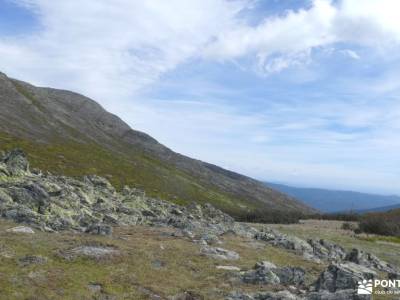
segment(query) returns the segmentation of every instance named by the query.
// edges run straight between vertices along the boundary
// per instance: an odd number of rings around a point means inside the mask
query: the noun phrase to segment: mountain
[[[201,203],[209,202],[228,213],[238,214],[248,210],[265,209],[288,211],[312,212],[313,210],[301,202],[265,186],[261,182],[202,161],[193,159],[174,152],[146,134],[132,129],[118,117],[106,111],[96,102],[82,95],[69,91],[37,87],[21,81],[12,79],[0,72],[0,150],[7,150],[18,147],[26,151],[33,166],[57,174],[72,176],[80,176],[88,174],[95,174],[106,177],[118,188],[127,185],[145,190],[149,196],[162,198],[180,204],[187,204],[194,201]]]
[[[400,209],[400,203],[396,204],[387,206],[383,206],[366,209],[357,210],[356,212],[361,213],[378,212],[386,212],[397,209]]]
[[[312,188],[302,188],[272,183],[266,183],[267,186],[287,194],[302,201],[308,205],[323,212],[329,212],[358,211],[374,209],[374,210],[378,207],[383,207],[393,205],[400,206],[400,196],[388,196],[364,193],[349,191],[332,190]]]

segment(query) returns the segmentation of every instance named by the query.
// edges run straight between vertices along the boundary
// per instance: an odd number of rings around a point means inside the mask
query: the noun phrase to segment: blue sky
[[[394,0],[303,0],[235,0],[105,1],[0,0],[0,70],[11,76],[40,85],[74,90],[94,98],[110,111],[119,115],[134,128],[148,133],[174,150],[260,179],[303,186],[356,190],[387,194],[400,193],[400,37],[399,1]]]

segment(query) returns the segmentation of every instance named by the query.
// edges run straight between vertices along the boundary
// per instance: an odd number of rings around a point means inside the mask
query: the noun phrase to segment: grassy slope
[[[118,189],[127,185],[145,190],[150,196],[157,197],[180,204],[187,204],[193,201],[202,202],[209,202],[229,213],[234,214],[246,207],[253,208],[249,203],[225,194],[209,186],[202,186],[196,183],[193,178],[172,166],[158,160],[143,153],[133,151],[127,156],[109,151],[95,144],[73,143],[64,143],[55,141],[51,144],[36,143],[26,140],[19,139],[0,132],[0,150],[7,150],[18,147],[23,149],[28,154],[32,167],[58,174],[69,176],[80,176],[94,174],[107,177]]]
[[[275,225],[271,224],[270,226],[288,234],[292,234],[304,239],[311,238],[322,238],[336,243],[348,249],[356,247],[364,251],[369,252],[388,262],[400,267],[400,244],[395,238],[391,239],[386,237],[374,235],[367,235],[363,234],[359,235],[355,235],[352,231],[341,229],[342,221],[330,221],[306,220],[299,224],[283,225],[279,224]]]
[[[116,228],[112,237],[95,236],[86,234],[73,234],[66,232],[56,234],[37,232],[33,235],[25,235],[9,233],[5,230],[17,224],[0,219],[0,299],[96,299],[88,287],[91,283],[101,284],[104,294],[115,295],[119,299],[151,299],[145,295],[147,290],[166,298],[183,291],[193,291],[211,300],[223,299],[221,293],[239,289],[251,291],[269,290],[277,288],[277,286],[248,285],[229,280],[229,272],[216,269],[216,265],[234,265],[246,270],[252,268],[257,261],[268,260],[280,266],[303,266],[308,272],[307,282],[313,282],[325,266],[306,261],[296,255],[271,246],[265,246],[257,242],[251,242],[245,239],[227,235],[223,237],[223,247],[238,252],[242,258],[236,261],[218,261],[200,255],[199,246],[188,240],[170,236],[170,228],[154,228],[137,226],[124,228]],[[121,256],[109,259],[97,260],[84,258],[68,261],[58,255],[61,251],[88,244],[97,244],[117,247],[121,252]],[[48,263],[39,265],[20,266],[19,259],[27,255],[40,255],[48,258]],[[165,266],[159,269],[153,265],[154,260],[161,261]]]
[[[85,234],[73,234],[69,232],[53,233],[37,232],[33,235],[24,235],[5,232],[18,224],[0,219],[0,299],[98,299],[89,288],[89,284],[101,284],[103,296],[108,295],[117,296],[117,299],[151,299],[146,293],[153,293],[165,298],[183,291],[192,291],[203,296],[207,300],[223,300],[223,294],[235,290],[241,290],[249,292],[280,289],[275,285],[254,285],[240,283],[231,276],[229,271],[215,269],[219,265],[230,265],[237,266],[244,270],[250,270],[257,261],[268,260],[279,266],[302,266],[307,272],[306,283],[311,284],[326,267],[326,264],[318,264],[308,261],[290,252],[252,240],[228,235],[222,237],[224,248],[238,252],[241,258],[236,261],[218,261],[200,255],[199,246],[188,240],[171,236],[171,228],[155,228],[139,226],[116,228],[112,237],[97,236]],[[337,224],[317,221],[301,225],[274,225],[285,231],[303,237],[321,237],[338,242],[349,248],[355,246],[383,257],[394,263],[399,261],[393,244],[378,244],[374,242],[355,238],[337,228]],[[99,260],[80,258],[73,260],[66,260],[59,255],[60,252],[80,246],[93,244],[113,247],[121,251],[121,256]],[[22,266],[18,260],[28,255],[39,255],[48,258],[48,263]],[[394,299],[389,297],[374,296],[374,299]],[[161,268],[154,265],[154,261],[163,262]]]

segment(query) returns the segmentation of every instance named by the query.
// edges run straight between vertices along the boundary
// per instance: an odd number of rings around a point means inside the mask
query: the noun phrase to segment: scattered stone
[[[163,269],[161,268],[165,267],[165,262],[164,262],[160,260],[157,259],[153,261],[152,262],[151,264],[153,268],[158,269]]]
[[[170,300],[204,300],[204,297],[194,292],[190,291],[185,291],[187,292],[180,293],[171,297],[167,298]]]
[[[98,294],[96,293],[101,293],[102,291],[102,285],[98,283],[92,283],[88,284],[88,289],[93,293]]]
[[[240,271],[240,268],[235,266],[216,266],[216,268],[220,270],[233,271]]]
[[[230,260],[236,260],[240,258],[239,254],[233,251],[232,251],[217,247],[203,246],[200,251],[201,254],[215,259]]]
[[[43,265],[41,264],[46,264],[48,260],[47,257],[31,255],[30,255],[22,257],[18,260],[20,265],[23,267],[25,267],[34,264],[38,264]]]
[[[19,233],[29,234],[33,234],[35,233],[33,229],[29,227],[25,226],[19,226],[5,230],[8,232]]]
[[[254,270],[251,270],[246,272],[242,272],[241,276],[242,280],[244,283],[253,284],[279,284],[280,280],[278,276],[273,272],[276,268],[276,267],[273,263],[266,261],[262,261],[264,262],[259,262],[255,265]]]
[[[110,225],[102,224],[93,224],[95,225],[91,225],[86,231],[88,233],[100,235],[111,235],[113,230],[112,231],[112,227]]]
[[[60,254],[65,258],[65,259],[70,260],[75,258],[79,256],[83,256],[91,258],[98,259],[108,258],[116,256],[120,254],[120,251],[115,248],[111,247],[95,246],[81,246],[65,251]]]

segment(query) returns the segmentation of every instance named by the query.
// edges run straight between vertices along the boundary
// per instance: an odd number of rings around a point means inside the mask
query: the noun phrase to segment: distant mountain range
[[[381,211],[385,211],[400,207],[400,197],[394,195],[388,196],[364,193],[349,191],[331,190],[315,188],[302,188],[272,183],[266,183],[267,186],[280,191],[302,201],[308,205],[323,212],[342,212],[353,211],[358,212]]]
[[[179,154],[166,147],[147,134],[132,129],[118,117],[108,112],[93,100],[79,94],[69,91],[37,87],[25,82],[9,78],[0,72],[0,151],[18,147],[28,153],[33,166],[53,173],[71,176],[81,176],[87,174],[95,174],[106,177],[118,188],[127,185],[145,190],[148,195],[181,204],[188,204],[192,202],[204,203],[208,202],[233,215],[242,213],[249,210],[267,209],[272,210],[309,212],[314,211],[304,204],[278,191],[267,187],[260,181],[226,170],[214,165]]]

